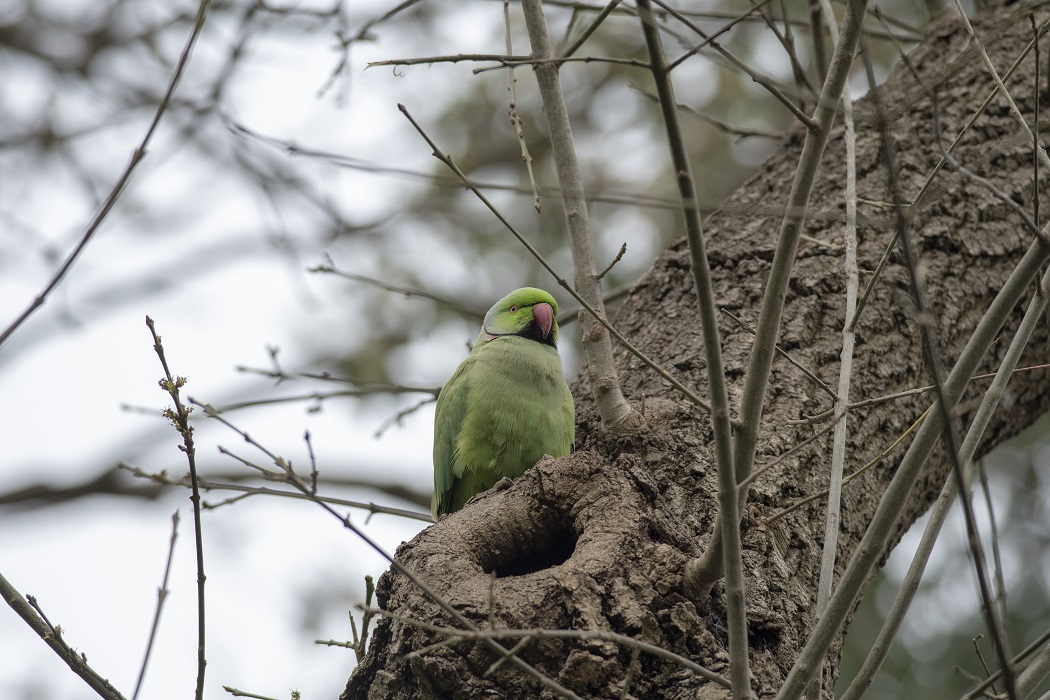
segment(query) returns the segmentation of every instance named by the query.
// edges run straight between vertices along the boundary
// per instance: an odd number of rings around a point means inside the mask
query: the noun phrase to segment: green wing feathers
[[[455,478],[453,474],[453,465],[456,460],[457,438],[465,418],[466,408],[467,381],[462,379],[472,363],[472,356],[460,365],[439,393],[436,405],[435,424],[435,434],[433,450],[434,470],[434,493],[432,503],[432,514],[436,520],[439,514],[451,512],[450,505]]]

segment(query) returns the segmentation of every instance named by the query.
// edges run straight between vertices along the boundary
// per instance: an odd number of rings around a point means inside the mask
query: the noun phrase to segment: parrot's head
[[[515,290],[497,302],[487,313],[484,320],[481,335],[483,339],[490,340],[503,336],[521,336],[557,348],[558,327],[556,319],[558,307],[556,300],[549,293],[536,288],[527,287]]]

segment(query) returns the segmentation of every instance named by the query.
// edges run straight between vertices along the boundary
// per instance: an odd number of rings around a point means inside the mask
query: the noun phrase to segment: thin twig
[[[704,35],[704,40],[698,44],[694,45],[685,53],[669,64],[669,69],[673,70],[690,57],[696,55],[705,48],[713,41],[726,33],[740,22],[751,19],[756,19],[754,15],[772,0],[763,0],[759,3],[753,5],[746,13],[731,15],[726,23],[708,35]],[[679,10],[680,16],[689,16],[686,12]]]
[[[1004,621],[1007,617],[1006,600],[1006,588],[1003,576],[1003,567],[999,544],[1000,540],[990,488],[983,459],[975,464],[981,485],[988,517],[994,566],[993,572],[994,580],[995,599],[998,605],[1000,615]]]
[[[1038,35],[1021,51],[1003,77],[992,89],[980,106],[966,122],[947,149],[949,153],[953,152],[976,122],[984,113],[1000,91],[1000,85],[1011,77],[1035,46],[1039,38],[1050,30],[1050,19],[1040,26]],[[898,237],[896,232],[885,249],[858,302],[858,307],[850,324],[850,328],[855,328],[871,294],[898,243]],[[947,163],[943,157],[929,173],[909,207],[909,217],[925,205],[936,177]],[[918,84],[926,89],[927,94],[933,94],[928,88],[913,63],[901,46],[894,41],[902,62],[917,80]],[[876,9],[873,13],[885,27],[885,17]]]
[[[361,509],[367,511],[369,515],[382,514],[397,516],[429,523],[433,522],[432,516],[427,513],[381,505],[314,494],[304,495],[298,492],[288,491],[261,486],[251,486],[240,484],[215,481],[198,477],[198,487],[207,491],[234,491],[250,496],[261,495],[303,500],[320,500],[329,504]],[[189,487],[188,478],[173,479],[164,472],[158,473],[148,473],[125,462],[119,462],[118,467],[126,470],[134,476],[167,486]]]
[[[751,474],[743,481],[738,484],[738,488],[745,489],[752,483],[763,475],[803,449],[817,439],[823,436],[828,432],[833,431],[837,421],[826,424],[819,430],[805,439],[790,448],[759,468],[753,470]],[[839,415],[839,421],[846,415],[845,411]]]
[[[368,63],[366,68],[429,65],[436,63],[491,62],[499,65],[492,67],[474,68],[476,74],[493,70],[517,66],[532,66],[551,65],[558,66],[568,62],[591,63],[608,63],[643,68],[647,67],[645,63],[634,59],[590,56],[582,57],[538,57],[495,54],[458,54],[382,60]]]
[[[627,700],[629,688],[635,676],[639,671],[640,666],[639,661],[641,649],[637,647],[632,650],[631,657],[628,663],[624,678],[620,696],[620,700]]]
[[[312,443],[310,431],[306,430],[303,437],[307,449],[308,457],[311,466],[310,479],[310,494],[316,497],[318,489],[319,471],[317,465]]]
[[[861,540],[847,564],[823,616],[817,620],[795,664],[790,670],[777,700],[797,697],[808,682],[808,666],[815,658],[822,658],[845,620],[853,612],[855,602],[882,556],[887,541],[915,482],[939,439],[943,424],[939,413],[923,423],[901,461],[892,479],[884,492]],[[1036,238],[1003,284],[966,343],[945,383],[946,393],[952,406],[957,403],[980,361],[995,340],[1003,323],[1050,255],[1050,248]]]
[[[759,137],[777,140],[784,138],[784,133],[760,129],[736,126],[725,121],[709,115],[682,103],[677,103],[677,108],[682,111],[713,126],[726,133],[740,138]],[[658,95],[632,82],[627,82],[627,88],[634,90],[655,102],[659,101]]]
[[[198,9],[194,25],[170,80],[166,91],[141,142],[135,150],[120,177],[87,227],[77,244],[42,291],[35,297],[29,305],[0,335],[0,346],[39,308],[44,304],[47,298],[63,279],[102,224],[126,188],[134,171],[147,154],[147,147],[158,127],[161,119],[167,110],[188,63],[194,46],[203,28],[211,0],[201,0]]]
[[[923,37],[923,30],[896,18],[889,18],[891,24],[899,28],[906,35],[900,35],[884,29],[868,28],[863,29],[865,35],[880,38],[886,38],[890,35],[900,40],[915,43],[921,42]],[[729,20],[740,18],[745,21],[758,22],[762,19],[749,14],[741,18],[739,12],[714,9],[678,9],[681,15],[700,20]],[[592,12],[599,12],[603,6],[584,2],[580,0],[546,0],[545,4],[552,6],[569,8]],[[811,26],[808,20],[797,20],[786,18],[782,20],[804,28]],[[615,14],[634,14],[632,8],[617,8]]]
[[[931,391],[934,387],[930,385],[905,390],[891,394],[851,403],[847,406],[849,410],[870,406],[913,396],[917,396]],[[811,424],[830,419],[836,414],[833,408],[801,420],[789,421],[791,425]],[[1041,364],[1014,369],[1014,373],[1022,373],[1037,370],[1050,369],[1050,364]],[[980,380],[995,378],[995,373],[988,373],[974,376],[970,379],[971,383]]]
[[[562,58],[567,58],[573,55],[593,33],[618,6],[622,0],[609,0],[608,4],[599,11],[590,25],[588,25],[576,40],[560,54]]]
[[[823,615],[816,621],[804,646],[777,696],[777,700],[797,697],[807,685],[814,661],[823,657],[844,621],[854,608],[854,604],[884,552],[887,541],[922,468],[938,442],[945,424],[940,411],[924,422],[905,454],[871,517],[864,534],[848,563]],[[1037,238],[1030,246],[1001,287],[971,334],[943,385],[943,392],[949,412],[956,405],[985,352],[995,340],[1004,322],[1050,255],[1050,247]]]
[[[441,387],[383,383],[363,382],[350,377],[341,377],[326,371],[318,372],[287,372],[278,368],[274,369],[265,369],[252,367],[244,365],[236,365],[235,370],[239,372],[258,375],[273,379],[279,384],[288,381],[307,379],[348,384],[356,386],[356,391],[363,395],[387,393],[392,394],[415,393],[424,393],[436,397]]]
[[[482,677],[487,678],[497,671],[507,659],[514,658],[528,646],[532,641],[533,637],[529,636],[523,638],[519,641],[504,654],[495,661],[483,672]]]
[[[972,640],[975,654],[981,665],[986,678],[991,676],[991,672],[988,666],[980,647],[979,642],[983,637],[983,634],[977,634]],[[998,691],[994,683],[989,687],[993,695],[999,695]]]
[[[375,614],[372,610],[372,600],[374,593],[374,582],[372,576],[365,575],[366,591],[364,606],[359,606],[362,610],[362,628],[359,636],[352,609],[348,613],[353,642],[336,642],[332,639],[325,643],[315,639],[315,644],[319,644],[331,646],[338,646],[352,649],[355,653],[358,663],[362,662],[366,653],[368,629],[371,621]]]
[[[206,667],[205,646],[206,637],[205,612],[205,579],[201,513],[201,503],[197,473],[193,429],[189,424],[190,410],[181,401],[180,392],[187,382],[183,377],[173,377],[169,369],[160,337],[156,332],[154,321],[147,315],[146,322],[154,341],[154,349],[162,365],[165,377],[160,383],[162,389],[168,393],[175,405],[175,409],[165,409],[164,414],[180,434],[183,440],[182,450],[188,459],[191,493],[190,499],[193,507],[195,544],[197,575],[197,614],[198,628],[196,700],[202,700]]]
[[[527,142],[525,138],[523,122],[517,110],[516,77],[514,67],[510,67],[508,71],[508,86],[509,102],[508,115],[518,141],[522,160],[526,167],[528,176],[533,192],[533,206],[537,214],[541,213],[542,207],[533,167],[533,159],[528,149]],[[509,0],[504,0],[503,4],[505,31],[505,38],[506,50],[508,54],[512,53],[512,39]]]
[[[307,401],[315,401],[319,406],[310,407],[309,411],[316,411],[321,403],[328,399],[349,397],[356,398],[380,394],[401,393],[432,393],[431,389],[419,387],[420,388],[409,388],[399,391],[392,391],[382,388],[375,388],[348,390],[342,390],[327,392],[310,392],[285,396],[246,400],[222,405],[215,408],[219,412],[231,412],[255,407]],[[437,398],[433,396],[423,400],[424,404],[432,402]]]
[[[404,11],[423,1],[424,0],[405,0],[383,14],[365,22],[354,36],[341,40],[346,44],[358,41],[374,41],[376,36],[371,33],[372,29],[379,24],[385,22]]]
[[[948,151],[944,144],[941,127],[940,112],[940,101],[937,92],[933,91],[931,95],[932,105],[932,116],[936,143],[941,153],[942,158],[951,169],[970,180],[990,193],[1019,216],[1029,232],[1038,237],[1043,235],[1036,223],[1029,215],[1027,211],[993,183],[961,165]],[[1038,167],[1038,159],[1035,163]]]
[[[42,613],[35,598],[31,596],[24,596],[0,573],[0,593],[6,602],[53,651],[65,662],[74,673],[82,678],[95,693],[105,700],[125,700],[124,696],[104,678],[88,665],[86,655],[77,652],[68,645],[62,637],[60,629],[52,625]]]
[[[798,369],[834,400],[838,398],[836,392],[825,382],[785,351],[778,344],[774,346],[775,352],[786,360],[792,365]],[[739,324],[740,327],[752,335],[756,335],[755,328],[724,308],[720,308],[723,313]]]
[[[788,57],[796,84],[804,88],[810,95],[815,97],[817,92],[798,58],[795,50],[793,37],[790,31],[782,33],[768,14],[762,9],[759,13],[768,28],[781,45]],[[824,77],[821,76],[821,83]],[[789,28],[789,24],[784,25]]]
[[[1031,663],[1019,677],[1019,685],[1022,693],[1029,693],[1035,690],[1031,688],[1026,685],[1026,677],[1030,671],[1037,671],[1050,669],[1050,647],[1045,647],[1037,659]],[[1015,656],[1013,660],[1013,666],[1018,667],[1029,657],[1050,641],[1050,630],[1046,630]],[[985,690],[1001,677],[1001,671],[996,671],[988,678],[983,681],[959,700],[975,700],[980,697],[986,697]],[[1041,682],[1045,675],[1040,675],[1037,682]],[[1040,664],[1040,660],[1045,660],[1046,664]],[[1043,665],[1042,669],[1036,668]]]
[[[1040,84],[1040,72],[1041,66],[1039,44],[1039,30],[1036,24],[1034,13],[1029,13],[1028,17],[1032,28],[1034,45],[1033,47],[1035,68],[1033,84],[1034,116],[1035,130],[1032,147],[1033,173],[1033,194],[1032,198],[1033,212],[1032,217],[1038,229],[1040,217],[1039,156],[1038,158],[1039,144],[1041,99]]]
[[[817,616],[822,614],[831,596],[833,586],[841,517],[841,494],[847,445],[847,431],[848,423],[844,408],[848,403],[856,334],[848,323],[856,308],[859,284],[857,258],[857,187],[856,144],[850,87],[847,83],[843,88],[841,99],[846,159],[846,178],[845,199],[846,211],[844,273],[846,280],[846,293],[840,359],[839,380],[835,406],[845,414],[836,423],[833,441],[825,524],[815,610]],[[830,0],[819,0],[832,43],[837,45],[839,37]],[[823,681],[823,668],[813,678],[808,697],[820,698]]]
[[[750,77],[752,81],[764,88],[772,96],[783,104],[792,114],[799,121],[812,133],[817,129],[817,123],[810,116],[806,114],[769,79],[756,71],[745,62],[723,47],[707,33],[671,6],[661,0],[652,0],[658,5],[704,39],[706,45],[709,45],[732,65]],[[673,70],[686,57],[683,57],[669,64],[669,70]]]
[[[405,408],[399,410],[393,415],[389,417],[377,427],[373,434],[376,439],[380,438],[387,430],[396,425],[401,425],[404,418],[414,413],[424,407],[436,401],[436,397],[427,397]]]
[[[1034,697],[1033,693],[1041,686],[1050,673],[1050,648],[1044,648],[1028,665],[1018,676],[1018,688],[1023,697]],[[1048,700],[1045,692],[1039,700]]]
[[[376,37],[371,31],[375,26],[388,20],[419,3],[424,0],[405,0],[378,17],[374,17],[363,24],[355,34],[349,36],[341,30],[337,30],[335,34],[339,42],[342,53],[339,61],[326,81],[317,92],[318,98],[323,97],[341,75],[348,74],[350,67],[350,50],[354,43],[369,41],[375,41]],[[339,2],[332,7],[335,12],[339,12]]]
[[[904,441],[929,415],[931,409],[927,409],[899,436],[886,448],[863,466],[842,479],[843,486],[851,482],[866,472],[884,459]],[[825,489],[819,492],[804,498],[781,510],[763,519],[763,523],[767,525],[789,514],[810,503],[823,498],[829,495],[829,490]]]
[[[164,573],[161,584],[157,592],[157,603],[144,656],[131,700],[137,699],[143,683],[159,625],[160,618],[164,603],[169,592],[168,583],[171,570],[179,522],[179,514],[177,510],[172,515],[172,529],[169,541],[169,546]]]
[[[452,298],[446,297],[418,288],[396,285],[371,277],[338,269],[330,258],[326,257],[328,263],[307,268],[307,272],[332,274],[340,277],[369,285],[410,298],[416,297],[431,300],[468,316],[480,319],[484,317],[484,311],[469,307]]]
[[[607,267],[600,272],[597,276],[599,280],[603,279],[622,258],[623,258],[627,251],[627,245],[624,241],[616,255]]]
[[[222,685],[223,689],[228,693],[235,697],[242,697],[251,698],[254,700],[279,700],[276,698],[257,694],[237,689],[230,686]]]
[[[353,170],[428,182],[440,187],[459,188],[461,184],[458,179],[436,177],[431,173],[402,168],[396,168],[375,162],[335,153],[302,147],[296,142],[274,138],[254,131],[240,124],[230,123],[228,129],[238,136],[280,151],[289,156],[302,157],[323,161],[334,166]],[[600,191],[587,194],[588,202],[600,202],[676,211],[680,206],[677,198],[669,198],[640,193],[612,191]],[[474,181],[479,190],[503,191],[532,196],[531,190],[515,185],[490,182]],[[540,196],[561,196],[561,190],[557,187],[540,187]],[[714,211],[714,205],[709,205],[709,211]]]
[[[586,311],[581,307],[573,308],[561,308],[557,317],[559,328],[569,325],[578,321],[580,313]],[[620,286],[603,295],[603,301],[607,305],[620,300],[630,294],[633,287],[633,283],[629,283]]]
[[[576,26],[585,11],[574,7],[568,22],[565,27],[561,40],[555,53],[557,55],[562,55],[567,44],[574,31],[576,30]]]
[[[817,77],[822,83],[826,78],[829,65],[828,54],[824,35],[825,25],[821,3],[817,0],[809,0],[809,24],[814,60],[814,69],[817,73]],[[829,18],[828,22],[833,20]]]
[[[1031,130],[1016,104],[1012,96],[1005,87],[1004,79],[1000,77],[985,49],[984,45],[977,36],[962,5],[959,0],[954,0],[962,22],[969,36],[970,42],[976,49],[983,63],[995,82],[1000,92],[1006,100],[1012,115],[1032,144],[1037,157],[1045,167],[1050,168],[1050,156],[1039,146],[1037,137]],[[1033,41],[1033,49],[1037,42]]]

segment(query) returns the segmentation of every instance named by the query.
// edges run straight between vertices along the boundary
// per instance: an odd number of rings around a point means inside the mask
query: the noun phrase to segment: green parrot
[[[433,518],[459,510],[472,496],[490,488],[505,477],[518,477],[545,455],[568,456],[574,444],[574,401],[563,377],[558,347],[557,301],[544,290],[526,287],[511,292],[488,311],[471,354],[464,360],[440,392],[436,405],[434,449],[434,492],[432,506]]]

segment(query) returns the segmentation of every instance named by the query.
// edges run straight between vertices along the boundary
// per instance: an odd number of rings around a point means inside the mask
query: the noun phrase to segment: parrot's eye
[[[518,306],[516,305],[511,305],[509,309],[510,313],[516,313],[518,310]]]

